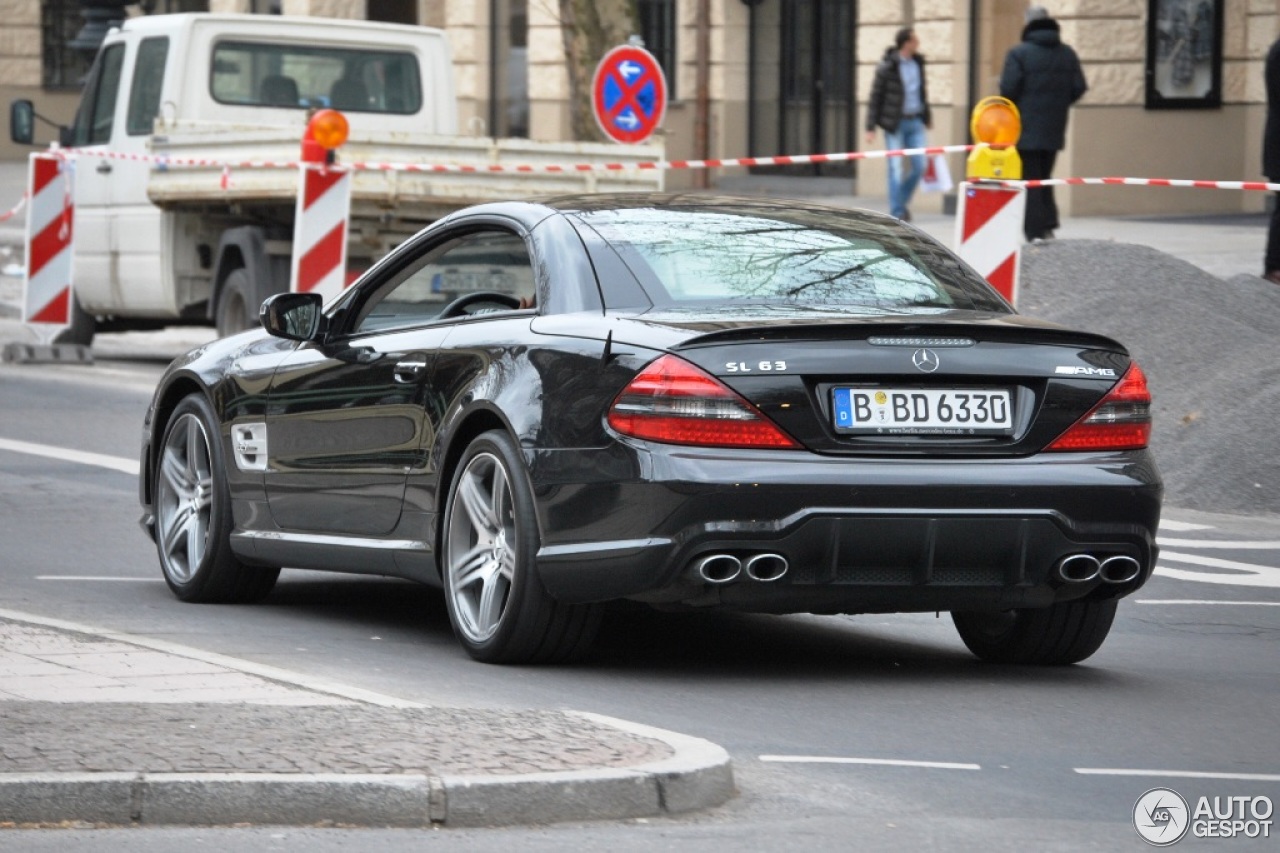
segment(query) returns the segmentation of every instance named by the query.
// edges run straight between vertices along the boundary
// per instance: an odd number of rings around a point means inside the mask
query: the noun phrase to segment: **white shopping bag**
[[[925,192],[949,192],[954,186],[945,155],[941,154],[936,154],[928,158],[925,174],[920,181],[920,189]]]

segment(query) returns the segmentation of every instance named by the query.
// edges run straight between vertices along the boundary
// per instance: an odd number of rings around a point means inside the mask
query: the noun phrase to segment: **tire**
[[[70,323],[68,327],[58,332],[53,339],[54,344],[66,344],[90,347],[94,339],[96,331],[96,321],[94,317],[82,309],[73,291],[70,315]]]
[[[588,651],[601,623],[602,605],[573,605],[555,601],[544,588],[538,576],[535,557],[540,543],[531,491],[520,454],[506,432],[492,430],[477,437],[464,452],[451,483],[444,518],[440,551],[446,603],[456,638],[471,657],[486,663],[538,663],[561,662],[579,658]]]
[[[196,603],[246,603],[260,600],[272,590],[280,569],[245,566],[234,556],[229,543],[232,521],[224,455],[212,408],[202,395],[192,394],[180,402],[165,430],[155,470],[153,487],[157,548],[162,571],[169,587],[180,600]]]
[[[964,643],[977,657],[990,662],[1013,664],[1068,665],[1084,660],[1097,651],[1107,637],[1115,616],[1117,601],[1075,601],[1055,604],[1047,608],[1008,611],[1001,613],[977,612],[957,612],[952,614],[953,621]]]
[[[258,323],[257,309],[252,296],[254,289],[246,269],[242,267],[232,271],[224,281],[218,299],[215,322],[219,337],[226,337],[255,327]]]

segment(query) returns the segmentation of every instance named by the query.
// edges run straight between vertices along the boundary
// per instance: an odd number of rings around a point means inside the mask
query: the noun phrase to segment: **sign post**
[[[592,100],[593,112],[602,131],[611,139],[619,143],[635,144],[643,142],[662,124],[667,102],[667,86],[664,73],[653,55],[639,45],[624,45],[611,49],[597,66],[592,82]]]

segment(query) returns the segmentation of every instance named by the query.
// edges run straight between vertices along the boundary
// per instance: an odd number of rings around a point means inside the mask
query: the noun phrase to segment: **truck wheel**
[[[77,345],[88,347],[92,344],[96,330],[96,319],[81,308],[73,293],[70,314],[70,325],[65,329],[57,333],[53,339],[53,343]]]
[[[201,394],[191,394],[178,404],[165,430],[155,469],[153,488],[157,548],[164,578],[173,593],[183,601],[198,603],[247,603],[259,600],[272,590],[281,569],[242,565],[230,548],[232,521],[224,455],[213,410]]]
[[[1082,661],[1097,651],[1109,633],[1118,604],[1114,599],[1106,601],[1076,601],[1054,604],[1047,608],[1015,610],[1000,613],[980,612],[953,612],[952,618],[963,642],[978,658],[997,663],[1020,664],[1065,665]]]
[[[601,605],[570,605],[553,599],[539,580],[535,558],[540,541],[532,496],[520,454],[507,433],[496,430],[479,435],[466,450],[452,480],[445,511],[441,554],[446,601],[453,630],[464,649],[475,659],[491,663],[540,663],[571,660],[587,652],[601,622]]]
[[[238,268],[230,273],[224,281],[218,300],[216,315],[216,328],[220,337],[226,337],[255,327],[258,323],[258,305],[254,304],[252,283],[245,268]]]

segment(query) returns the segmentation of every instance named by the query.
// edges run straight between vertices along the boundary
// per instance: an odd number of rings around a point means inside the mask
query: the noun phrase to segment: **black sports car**
[[[574,657],[588,648],[606,603],[623,599],[664,608],[722,608],[771,613],[950,611],[963,641],[981,658],[1003,662],[1073,663],[1093,654],[1109,632],[1118,599],[1140,588],[1152,572],[1163,485],[1149,451],[1150,399],[1142,370],[1116,341],[1019,316],[973,271],[924,233],[882,215],[788,202],[681,195],[579,197],[474,206],[431,225],[399,247],[327,307],[313,294],[279,294],[263,303],[261,329],[217,341],[175,360],[159,384],[145,422],[140,499],[167,583],[182,601],[253,601],[269,593],[282,566],[396,576],[442,586],[455,634],[473,658],[494,662],[550,661]]]

